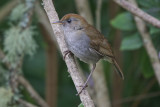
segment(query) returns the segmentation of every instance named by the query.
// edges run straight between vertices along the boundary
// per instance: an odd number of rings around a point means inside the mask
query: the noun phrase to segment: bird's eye
[[[70,23],[71,23],[71,19],[68,19],[67,22]]]

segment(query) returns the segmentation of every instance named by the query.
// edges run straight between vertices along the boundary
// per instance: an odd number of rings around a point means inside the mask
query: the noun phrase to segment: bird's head
[[[64,29],[69,29],[72,30],[70,29],[75,30],[79,30],[83,29],[88,26],[88,24],[86,20],[81,16],[77,14],[68,14],[64,16],[63,16],[61,20],[53,23],[54,24],[62,24]]]

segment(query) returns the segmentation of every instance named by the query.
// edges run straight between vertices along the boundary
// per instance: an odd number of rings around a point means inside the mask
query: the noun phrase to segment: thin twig
[[[25,78],[21,77],[23,76],[17,77],[20,75],[17,75],[17,72],[20,67],[21,67],[23,56],[21,56],[20,60],[16,63],[18,63],[17,66],[18,67],[13,68],[15,69],[11,68],[11,64],[6,62],[5,63],[5,64],[10,71],[11,71],[10,82],[11,87],[14,93],[15,91],[16,93],[18,82],[17,84],[17,80],[19,80],[20,78],[21,82],[19,83],[25,82],[23,83],[27,83],[27,79],[26,81]],[[37,103],[43,107],[49,107],[45,101],[39,96],[29,83],[28,83],[26,87],[24,88],[28,89],[29,92],[31,96],[35,96],[33,97],[37,102]],[[26,24],[22,24],[26,26],[21,26],[22,28],[22,30],[24,30],[30,26],[31,22],[31,18],[33,14],[33,10],[34,6],[33,6],[28,10],[28,11],[25,16],[27,16],[28,20],[28,21],[24,23]],[[2,50],[0,48],[0,59],[3,60],[5,56]],[[25,102],[27,101],[19,100],[18,101],[19,103],[23,103],[29,106],[25,106],[27,107],[32,107],[27,104],[30,104]],[[35,4],[37,2],[33,2],[33,5]],[[16,4],[18,2],[16,2],[13,0]],[[23,22],[23,19],[22,20]],[[25,87],[25,84],[24,85]],[[30,87],[27,87],[28,86]]]
[[[122,99],[123,100],[118,100],[113,102],[113,105],[119,105],[117,104],[127,103],[132,101],[143,100],[141,99],[146,99],[154,97],[160,96],[160,91],[151,93],[147,94],[144,94],[136,96],[134,96]]]
[[[19,92],[17,91],[18,85],[17,80],[18,76],[18,72],[21,67],[21,66],[23,62],[23,57],[24,55],[22,54],[18,55],[17,53],[17,56],[19,57],[19,61],[18,59],[16,63],[16,67],[14,67],[14,68],[10,66],[11,68],[9,69],[10,73],[9,82],[12,90],[14,94],[16,94]],[[26,13],[23,14],[23,17],[19,23],[19,24],[21,28],[21,32],[24,32],[22,31],[26,29],[30,26],[32,19],[33,12],[34,4],[37,2],[35,1],[26,1],[26,6],[29,7]],[[26,20],[27,19],[29,20]]]
[[[78,74],[78,69],[76,65],[73,57],[69,55],[70,56],[66,56],[65,61],[67,65],[68,69],[69,72],[74,83],[78,93],[81,89],[82,88],[79,86],[83,86],[84,82],[80,76],[79,72]],[[64,52],[68,50],[68,49],[66,45],[64,38],[63,30],[61,29],[60,25],[52,24],[52,28],[55,35],[61,51],[64,56]],[[50,21],[50,23],[52,23],[59,20],[57,13],[55,10],[54,6],[52,2],[52,0],[43,0],[44,6],[44,8],[47,14]],[[80,98],[82,102],[85,107],[94,107],[93,101],[92,100],[89,95],[87,90],[85,88],[85,91],[84,89],[80,95]]]
[[[153,84],[154,86],[157,81],[156,78],[152,78],[154,79],[150,80],[145,88],[142,92],[141,95],[143,95],[147,94],[150,89],[153,88]],[[144,99],[138,99],[138,100],[133,102],[132,106],[129,107],[138,107],[138,106],[142,101]],[[147,97],[148,97],[148,96],[147,95]]]
[[[114,0],[117,4],[121,6],[133,14],[139,17],[145,21],[153,25],[154,26],[158,27],[159,29],[160,27],[160,21],[152,16],[148,14],[139,8],[125,0]]]
[[[39,95],[33,88],[30,84],[24,77],[19,75],[17,80],[20,84],[24,86],[25,88],[29,93],[34,100],[42,107],[49,107],[47,103],[40,97],[42,96],[39,96]]]
[[[106,85],[105,77],[104,75],[102,61],[100,61],[96,64],[96,68],[93,74],[92,75],[94,83],[93,88],[89,86],[89,92],[90,92],[93,99],[96,105],[96,106],[101,107],[110,107],[110,104],[108,91]],[[89,0],[75,0],[78,11],[78,13],[84,17],[87,21],[88,22],[92,25],[93,25],[93,19],[90,8],[88,1]],[[101,17],[100,19],[101,14],[100,14],[101,12],[102,0],[98,0],[96,12],[96,24],[98,27],[96,28],[100,30],[100,21]]]
[[[152,42],[151,37],[143,20],[136,16],[134,16],[135,21],[138,29],[141,35],[144,45],[149,56],[150,60],[152,64],[152,66],[154,70],[156,76],[159,84],[160,86],[160,62],[158,56],[158,54]],[[136,1],[132,0],[129,1],[131,1],[133,5],[137,6]]]
[[[37,103],[43,107],[48,107],[47,104],[38,94],[32,87],[28,81],[22,76],[18,75],[16,82],[18,82],[24,86],[27,90],[33,99],[37,101]],[[4,60],[2,59],[6,56],[5,55],[1,49],[0,50],[0,59],[1,59]],[[4,63],[9,70],[10,68],[11,65],[8,63]],[[43,106],[44,105],[46,106]]]
[[[85,18],[89,24],[93,25],[94,24],[93,21],[93,17],[92,16],[90,7],[89,2],[88,0],[75,0],[76,7],[79,14]],[[88,88],[87,86],[87,89],[94,102],[95,105],[97,105],[97,100],[95,92],[95,88],[94,87],[95,85],[90,84]],[[79,71],[81,76],[83,79],[84,80],[86,81],[86,76],[82,69],[80,68],[79,63],[76,58],[76,62],[79,67]],[[94,74],[95,73],[93,73],[92,78]],[[97,65],[96,68],[98,67]],[[96,72],[95,70],[94,72]]]
[[[22,107],[39,107],[32,104],[21,99],[20,100],[19,98],[18,103],[20,103]]]

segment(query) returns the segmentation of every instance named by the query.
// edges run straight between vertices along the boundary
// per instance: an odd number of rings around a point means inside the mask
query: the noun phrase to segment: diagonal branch
[[[92,75],[94,83],[94,88],[90,87],[89,86],[89,91],[93,99],[95,104],[97,105],[95,106],[102,107],[110,107],[110,104],[108,91],[106,86],[105,75],[104,77],[103,66],[102,61],[99,61],[96,65],[96,67],[94,73]],[[75,0],[76,6],[79,14],[84,17],[87,21],[88,22],[92,25],[93,25],[93,19],[90,8],[88,1],[89,0]],[[100,31],[100,24],[101,14],[100,14],[101,12],[102,0],[98,0],[97,2],[96,17],[97,21],[96,19],[96,25],[99,27],[97,27]]]
[[[36,106],[23,100],[21,99],[18,100],[18,102],[22,105],[20,106],[27,107],[39,107],[37,106]]]
[[[46,105],[45,101],[39,96],[29,83],[23,76],[18,76],[17,79],[18,77],[17,81],[23,85],[34,99],[38,102],[38,104],[42,105]],[[0,59],[2,60],[5,56],[1,49],[0,50]],[[8,69],[10,68],[10,64],[9,63],[5,63]],[[24,102],[25,103],[24,101],[20,101],[20,102]],[[47,106],[42,106],[45,107],[49,107]],[[39,104],[39,102],[40,102],[40,103]],[[41,104],[41,102],[42,102],[42,103]]]
[[[151,24],[156,27],[160,28],[160,21],[152,16],[143,11],[142,10],[131,3],[127,2],[129,1],[123,0],[114,0],[114,2],[115,2],[119,5],[127,10],[133,14],[139,17],[145,21]]]
[[[47,104],[38,94],[33,88],[27,80],[22,76],[18,75],[17,80],[16,78],[16,82],[17,82],[24,86],[27,90],[33,99],[37,101],[37,103],[43,107],[49,107]],[[0,60],[4,60],[2,59],[6,56],[5,55],[1,49],[0,50]],[[24,105],[28,105],[29,103],[28,104],[24,101],[20,99],[19,98],[18,102],[23,104]],[[8,63],[5,63],[5,64],[8,69],[12,68],[9,66],[12,66]],[[28,107],[30,107],[29,105]]]
[[[26,89],[34,100],[36,100],[37,103],[43,107],[49,107],[47,103],[40,97],[42,96],[39,96],[39,95],[33,88],[30,84],[24,77],[19,75],[17,79],[18,82],[26,88]]]
[[[154,70],[156,76],[159,84],[160,86],[160,63],[157,52],[151,40],[151,38],[149,32],[148,32],[145,24],[143,20],[136,16],[134,18],[138,29],[141,35],[142,39],[144,43],[144,45],[149,56],[150,60],[152,64],[152,66]],[[129,1],[132,3],[133,3],[133,5],[137,6],[136,1],[132,0]]]
[[[71,56],[67,56],[65,59],[66,65],[67,63],[68,70],[74,83],[76,88],[78,92],[82,89],[81,88],[80,86],[83,86],[84,82],[80,76],[79,72],[73,57]],[[55,35],[61,51],[64,56],[64,52],[68,49],[65,42],[64,38],[63,34],[64,35],[60,26],[61,25],[53,25],[52,23],[52,28]],[[52,0],[43,0],[44,6],[44,8],[47,14],[50,21],[50,23],[54,22],[59,20],[57,13],[55,10],[54,6],[52,2]],[[80,95],[80,98],[82,102],[85,107],[94,107],[93,101],[92,100],[89,95],[87,90],[85,88],[85,91],[84,89]],[[52,38],[54,38],[53,36]]]

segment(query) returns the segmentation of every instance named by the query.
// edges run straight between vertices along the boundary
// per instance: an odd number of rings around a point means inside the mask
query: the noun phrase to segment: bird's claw
[[[68,50],[66,51],[64,51],[63,61],[64,59],[65,61],[65,59],[68,54],[72,54],[72,52]]]
[[[89,86],[86,84],[82,85],[84,86],[79,86],[83,88],[75,95],[77,96],[82,93],[83,90],[87,87]]]

